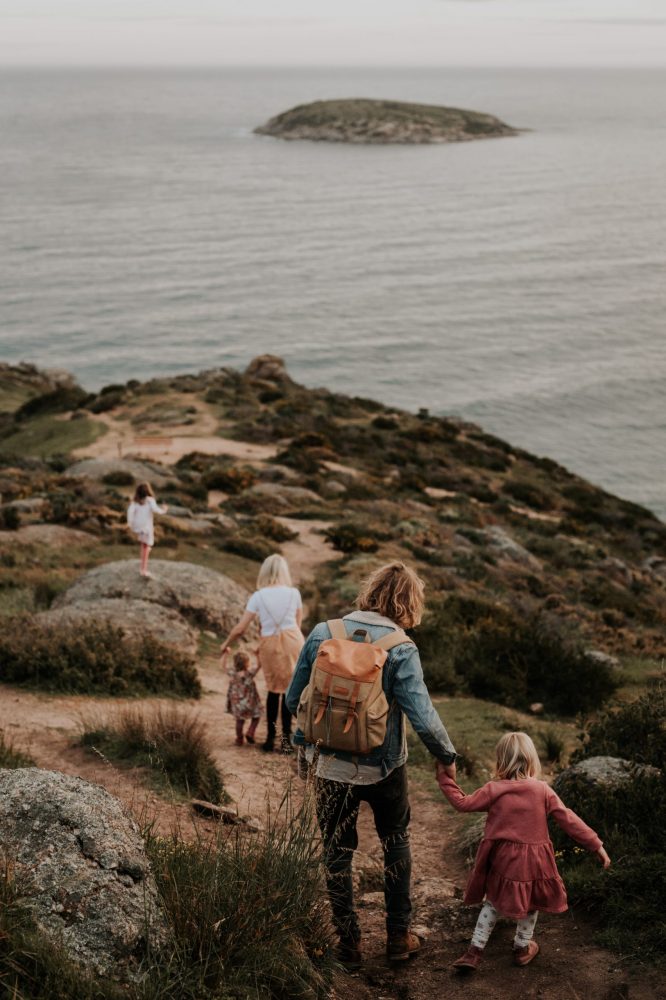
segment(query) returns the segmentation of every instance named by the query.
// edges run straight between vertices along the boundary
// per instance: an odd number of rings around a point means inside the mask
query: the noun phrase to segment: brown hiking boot
[[[452,968],[464,972],[473,971],[477,969],[483,956],[483,949],[470,944],[466,952],[462,956],[452,963]]]
[[[354,970],[360,968],[362,963],[361,940],[360,938],[340,938],[336,952],[336,956],[339,962],[348,970]]]
[[[536,957],[540,950],[539,946],[535,940],[530,940],[526,946],[517,948],[515,946],[513,951],[514,959],[514,964],[521,967],[527,965]]]
[[[417,954],[421,948],[421,941],[416,935],[408,931],[393,932],[388,934],[386,952],[389,961],[404,961]]]

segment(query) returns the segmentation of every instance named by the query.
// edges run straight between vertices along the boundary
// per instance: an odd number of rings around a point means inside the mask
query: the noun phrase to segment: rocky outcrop
[[[457,142],[485,138],[517,135],[519,131],[491,115],[462,109],[431,105],[364,99],[319,101],[295,107],[271,119],[265,124],[254,129],[257,134],[273,136],[289,140],[305,140],[373,144],[423,144]]]
[[[286,369],[284,360],[280,356],[269,354],[254,357],[245,370],[245,375],[253,379],[257,379],[263,381],[276,382],[291,381]]]
[[[88,622],[107,623],[119,628],[129,637],[138,639],[147,634],[166,644],[193,655],[197,648],[197,633],[179,612],[148,601],[118,598],[100,598],[51,609],[35,616],[37,622],[58,628],[64,626],[78,626]]]
[[[125,812],[120,802],[101,787],[63,774],[31,768],[0,771],[0,841],[2,853],[13,870],[15,887],[21,899],[25,900],[40,931],[75,962],[95,975],[130,982],[136,978],[139,964],[148,951],[159,954],[169,940],[167,923],[138,828]]]
[[[0,532],[0,547],[7,545],[41,545],[53,548],[66,548],[70,546],[79,546],[98,543],[98,539],[90,533],[60,525],[39,523],[24,526],[13,532],[5,531]]]
[[[177,612],[185,622],[193,626],[220,632],[227,632],[243,613],[248,594],[242,587],[229,578],[210,569],[190,563],[164,560],[151,560],[151,571],[154,575],[154,579],[144,579],[139,574],[137,560],[125,560],[101,565],[80,577],[54,604],[55,609],[78,606],[85,610],[89,603],[108,599],[142,603],[136,614],[149,614],[144,605],[157,605]]]
[[[536,570],[541,568],[540,561],[508,534],[504,529],[497,525],[494,525],[482,532],[490,548],[495,551],[497,555],[528,566]]]
[[[591,788],[612,789],[632,781],[637,772],[643,775],[659,775],[658,769],[648,765],[635,764],[628,760],[611,756],[594,756],[583,760],[564,770],[558,775],[553,783],[554,790],[566,801],[568,792],[573,786],[580,788],[581,783],[587,785]]]
[[[163,487],[171,478],[168,470],[156,464],[143,462],[131,459],[98,459],[91,458],[77,461],[66,470],[68,475],[77,478],[89,478],[101,481],[105,476],[116,473],[123,473],[132,477],[135,482],[149,481],[155,487]]]

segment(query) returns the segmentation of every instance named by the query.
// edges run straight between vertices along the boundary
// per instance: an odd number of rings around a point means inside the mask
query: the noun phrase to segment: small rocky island
[[[519,131],[491,115],[468,110],[441,106],[369,99],[345,99],[320,101],[298,106],[280,114],[255,129],[256,133],[285,139],[373,144],[425,144],[455,142],[517,135]]]

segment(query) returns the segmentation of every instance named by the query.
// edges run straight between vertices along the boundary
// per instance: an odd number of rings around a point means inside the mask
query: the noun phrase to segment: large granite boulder
[[[41,545],[51,548],[59,549],[98,543],[98,538],[91,533],[57,524],[40,523],[23,526],[15,531],[0,531],[0,548],[6,545]]]
[[[208,568],[189,563],[154,559],[149,565],[154,578],[142,578],[139,574],[137,560],[125,560],[103,564],[84,574],[54,602],[54,608],[81,606],[102,600],[121,600],[127,602],[142,602],[141,613],[145,612],[145,604],[151,604],[174,610],[190,625],[219,632],[227,632],[243,613],[248,595],[244,588],[228,577]]]
[[[625,785],[632,781],[636,774],[658,776],[659,770],[649,765],[637,764],[625,759],[604,755],[587,758],[562,771],[554,780],[553,787],[566,803],[570,791],[580,791],[582,787],[587,787],[591,790],[611,790]]]
[[[0,771],[0,850],[13,870],[14,883],[21,899],[25,901],[42,933],[77,963],[95,975],[130,983],[136,979],[140,962],[149,950],[158,954],[168,943],[168,925],[137,825],[126,814],[120,802],[101,787],[64,774],[32,768]]]
[[[143,600],[130,600],[122,598],[102,598],[50,609],[36,616],[36,622],[56,627],[80,626],[90,622],[109,624],[121,629],[129,637],[138,639],[147,634],[167,645],[174,646],[191,655],[195,654],[197,647],[197,633],[177,610]]]
[[[110,474],[124,473],[132,477],[135,482],[149,481],[153,486],[161,488],[173,477],[165,467],[132,459],[112,458],[105,459],[89,458],[77,461],[67,469],[67,475],[77,478],[90,478],[98,481]]]

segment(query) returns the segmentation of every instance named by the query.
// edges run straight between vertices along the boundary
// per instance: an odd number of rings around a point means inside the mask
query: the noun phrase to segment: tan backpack
[[[328,749],[363,755],[382,745],[386,735],[389,707],[382,685],[382,673],[390,648],[406,642],[412,642],[403,631],[397,630],[372,643],[366,629],[359,625],[349,636],[342,619],[327,622],[332,638],[322,641],[312,668],[310,680],[300,698],[297,716],[298,722],[307,742],[321,745]],[[353,637],[361,635],[366,636],[362,642]]]

